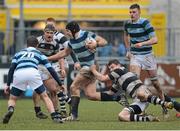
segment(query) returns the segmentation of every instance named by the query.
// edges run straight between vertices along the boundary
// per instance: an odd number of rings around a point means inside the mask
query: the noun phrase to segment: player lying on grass
[[[59,78],[57,74],[48,61],[46,56],[36,49],[37,44],[38,46],[38,40],[34,37],[32,36],[27,39],[27,48],[23,49],[19,52],[14,55],[8,74],[8,78],[7,85],[4,90],[5,94],[9,94],[10,92],[10,96],[8,102],[8,111],[3,118],[3,123],[6,124],[8,123],[13,114],[17,99],[27,88],[27,86],[31,87],[36,93],[40,95],[48,110],[51,115],[51,117],[54,122],[61,123],[63,122],[61,116],[57,113],[56,113],[52,102],[48,96],[47,94],[40,75],[38,70],[38,66],[39,64],[43,64],[48,70],[51,74],[54,79],[55,79],[59,86],[62,86]],[[12,81],[12,87],[10,91],[10,85]]]
[[[165,107],[169,109],[171,109],[173,108],[173,104],[174,103],[161,100],[159,97],[155,96],[153,96],[149,90],[147,90],[146,86],[142,84],[141,80],[139,80],[135,74],[131,72],[128,72],[128,70],[120,64],[118,60],[114,59],[116,60],[113,60],[109,61],[108,65],[107,65],[110,71],[111,72],[107,75],[103,75],[96,70],[96,66],[94,65],[91,66],[91,70],[98,80],[105,82],[106,81],[112,80],[113,82],[112,91],[116,92],[121,88],[132,98],[134,102],[128,107],[126,107],[119,113],[118,117],[120,121],[159,121],[159,119],[158,118],[151,115],[140,115],[146,108],[148,105],[148,103],[157,104]]]

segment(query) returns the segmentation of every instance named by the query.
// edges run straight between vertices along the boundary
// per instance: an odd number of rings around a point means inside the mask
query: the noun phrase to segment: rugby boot
[[[47,119],[49,117],[47,115],[40,111],[41,112],[36,113],[36,117],[40,119]]]
[[[3,124],[7,124],[12,116],[14,112],[14,110],[9,110],[5,115],[3,118]]]

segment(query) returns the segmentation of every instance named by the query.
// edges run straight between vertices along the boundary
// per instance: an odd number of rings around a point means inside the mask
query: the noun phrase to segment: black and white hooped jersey
[[[65,36],[63,36],[65,35],[60,32],[56,31],[54,34],[53,39],[59,44],[60,50],[62,50],[67,47],[69,42]]]
[[[37,47],[37,49],[43,53],[43,54],[47,56],[51,56],[55,54],[59,51],[59,46],[57,42],[53,39],[54,40],[50,42],[46,42],[45,38],[43,37],[45,36],[40,36],[36,39],[38,39],[39,43]]]
[[[67,48],[68,42],[68,41],[65,36],[61,33],[59,32],[55,32],[54,36],[53,37],[53,41],[49,42],[46,42],[46,41],[43,35],[38,37],[37,38],[39,42],[39,44],[37,48],[39,50],[45,55],[47,56],[51,56],[55,54],[60,50],[63,50],[66,46]]]
[[[120,90],[118,88],[122,88],[130,97],[134,98],[136,95],[135,91],[142,85],[141,79],[140,81],[137,76],[133,73],[128,71],[125,67],[121,67],[119,68],[118,68],[114,70],[109,74],[109,78],[112,80],[115,85],[111,86],[114,88],[115,88],[117,89],[111,89],[114,90],[118,90],[116,91]]]

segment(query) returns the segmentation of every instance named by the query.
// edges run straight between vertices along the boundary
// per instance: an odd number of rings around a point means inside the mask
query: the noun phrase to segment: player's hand
[[[66,71],[62,69],[61,68],[60,73],[61,77],[64,78],[66,77]]]
[[[63,91],[62,92],[66,91],[66,87],[64,85],[60,85],[62,86],[59,86],[59,91]]]
[[[9,86],[5,86],[4,91],[5,94],[8,95],[10,94],[10,87]]]
[[[133,53],[132,55],[130,51],[127,51],[126,56],[129,60],[133,57]]]
[[[138,48],[143,46],[144,45],[140,42],[141,43],[137,43],[133,46],[137,48]]]
[[[81,66],[79,62],[76,62],[74,65],[74,69],[76,70],[80,70],[81,68]]]
[[[96,49],[97,45],[97,43],[93,41],[88,42],[90,43],[86,43],[85,47],[86,45],[86,48],[91,49],[91,50]]]
[[[91,38],[87,38],[85,42],[85,47],[89,49],[91,52],[95,52],[96,51],[97,43],[95,39]]]

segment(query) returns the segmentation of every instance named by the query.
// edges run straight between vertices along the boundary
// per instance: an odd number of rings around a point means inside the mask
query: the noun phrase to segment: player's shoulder
[[[56,38],[61,38],[65,36],[62,32],[57,31],[55,32],[53,37]]]
[[[124,25],[127,25],[132,23],[132,21],[128,19],[129,20],[125,20],[124,23]]]
[[[29,52],[33,52],[35,56],[41,56],[42,54],[37,48],[33,47],[29,47],[25,48],[25,51]]]
[[[40,42],[44,41],[43,35],[39,36],[38,35],[37,40]]]
[[[150,22],[149,19],[145,18],[140,18],[139,21],[139,23],[144,24],[148,24]]]

